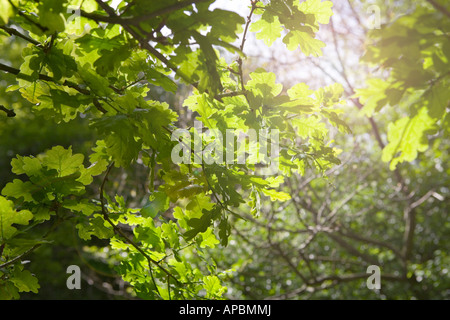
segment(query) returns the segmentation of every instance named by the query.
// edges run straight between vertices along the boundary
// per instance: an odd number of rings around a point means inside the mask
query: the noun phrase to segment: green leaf
[[[309,89],[309,86],[304,83],[298,83],[286,91],[288,95],[291,99],[296,100],[300,100],[306,104],[311,103],[312,103],[312,99],[310,97],[314,92],[313,90]]]
[[[73,95],[71,95],[64,91],[60,90],[56,90],[50,89],[49,94],[43,94],[38,97],[40,102],[39,106],[35,106],[37,110],[46,111],[46,115],[48,115],[49,111],[54,114],[52,116],[58,121],[62,120],[68,122],[76,118],[78,113],[83,112],[85,109],[87,104],[91,103],[90,97],[84,97]]]
[[[306,14],[315,14],[315,20],[319,23],[324,24],[328,24],[330,19],[333,14],[332,10],[333,4],[331,1],[313,0],[305,0],[307,1],[300,2],[297,6],[299,10]]]
[[[200,243],[200,247],[203,248],[209,247],[211,248],[215,248],[217,244],[221,243],[217,240],[213,232],[213,229],[209,227],[207,231],[200,234],[201,239]]]
[[[148,245],[151,245],[152,248],[159,252],[161,252],[163,247],[161,246],[163,245],[161,235],[161,229],[157,228],[156,228],[151,224],[147,223],[145,227],[141,225],[135,228],[133,232],[136,236],[136,239]]]
[[[105,135],[106,150],[107,154],[111,156],[116,166],[129,166],[132,161],[136,159],[141,148],[141,142],[135,140],[136,128],[131,120],[125,115],[118,115],[109,117],[105,116],[93,123],[93,126],[97,128],[100,134]]]
[[[201,21],[207,23],[211,26],[210,37],[220,39],[225,42],[231,43],[238,38],[238,33],[242,31],[242,26],[245,22],[244,18],[237,13],[232,11],[219,9],[215,9],[212,11],[208,11],[202,12],[202,17],[200,17]]]
[[[115,72],[122,62],[127,60],[131,53],[128,44],[120,47],[109,50],[104,49],[98,53],[102,56],[94,62],[94,66],[96,70],[99,75],[104,76],[111,72]]]
[[[211,227],[212,221],[216,219],[220,214],[220,208],[216,206],[212,210],[208,210],[204,209],[200,218],[192,218],[188,220],[188,224],[192,229],[185,232],[184,235],[186,242],[192,240],[197,234],[202,233],[207,231],[208,227]]]
[[[34,220],[37,221],[45,221],[50,219],[52,214],[49,209],[46,205],[39,205],[33,209]]]
[[[222,218],[219,224],[219,236],[221,243],[222,246],[226,247],[228,244],[228,239],[231,233],[231,226],[226,218]]]
[[[10,17],[12,17],[14,13],[13,8],[8,0],[0,0],[0,25],[4,25],[8,23]]]
[[[200,46],[201,53],[200,58],[203,66],[205,66],[207,72],[200,77],[199,87],[198,87],[201,92],[206,91],[214,95],[222,91],[223,89],[218,71],[217,62],[218,64],[218,57],[211,43],[207,37],[202,35],[198,33],[194,33],[193,36],[194,38]]]
[[[60,12],[54,12],[54,10],[51,10],[47,8],[48,9],[41,9],[40,11],[39,20],[40,24],[48,29],[49,34],[51,34],[57,32],[63,32],[65,29],[65,22],[63,16]],[[51,1],[54,2],[56,1]]]
[[[287,49],[291,51],[295,50],[300,46],[301,51],[307,56],[311,56],[318,57],[322,56],[322,49],[326,44],[319,40],[312,37],[309,33],[301,31],[296,30],[292,30],[283,38],[283,42],[287,45]]]
[[[201,194],[205,191],[205,187],[197,184],[192,184],[188,176],[180,172],[176,171],[172,171],[166,174],[165,174],[163,178],[166,184],[162,186],[159,190],[164,191],[168,196],[172,202],[174,202],[181,198],[190,198],[193,200],[197,200],[196,195]]]
[[[4,300],[19,299],[20,297],[18,290],[12,282],[8,281],[1,283],[0,290],[0,300]],[[1,276],[1,272],[0,274]]]
[[[93,235],[100,239],[107,239],[111,238],[114,234],[113,230],[109,226],[105,221],[101,215],[97,214],[90,219],[83,218],[76,226],[80,238],[86,240],[90,240]]]
[[[39,77],[39,71],[44,60],[44,56],[41,52],[37,52],[30,50],[24,50],[24,56],[28,52],[28,54],[24,57],[24,61],[20,67],[20,72],[25,75],[30,76],[30,78],[25,80],[19,80],[19,85],[23,86],[27,86],[31,85],[27,82],[32,81],[30,82],[36,81]],[[34,92],[36,90],[33,88]]]
[[[429,105],[428,107],[430,116],[435,119],[440,119],[444,116],[446,108],[450,99],[450,90],[448,90],[448,82],[441,81],[433,86],[426,97],[425,97],[428,101]]]
[[[73,73],[77,71],[77,64],[74,58],[70,55],[70,49],[69,54],[65,54],[63,49],[56,47],[52,47],[51,51],[45,55],[45,62],[48,67],[53,73],[53,78],[57,80],[61,79],[63,76],[69,78],[73,75]],[[68,42],[69,46],[72,43]],[[62,44],[61,42],[57,44]]]
[[[14,203],[1,196],[0,197],[0,238],[4,241],[10,238],[14,235],[17,230],[13,225],[16,224],[27,225],[33,217],[33,215],[30,211],[26,210],[16,211],[14,208]]]
[[[153,68],[147,64],[144,70],[142,71],[145,73],[146,79],[149,83],[162,87],[164,90],[175,93],[177,91],[178,87],[176,83],[171,79],[162,73]]]
[[[172,248],[178,248],[180,244],[179,239],[179,234],[177,225],[172,221],[167,222],[169,223],[165,223],[161,225],[162,235],[164,238],[168,240],[171,247]]]
[[[281,93],[283,89],[283,85],[276,82],[276,75],[271,72],[267,72],[263,69],[258,69],[254,72],[250,73],[250,79],[246,85],[246,89],[251,93],[247,96],[250,102],[250,107],[253,109],[257,109],[263,107],[268,107],[279,104],[275,98]]]
[[[109,83],[107,79],[97,74],[92,68],[90,64],[86,63],[82,68],[78,68],[78,73],[81,78],[90,88],[92,92],[99,96],[103,97],[112,95],[113,90],[109,87]]]
[[[79,212],[87,216],[91,216],[94,212],[99,211],[99,207],[96,205],[92,203],[87,199],[82,199],[81,201],[73,200],[65,200],[62,204],[63,207],[70,210],[74,212]]]
[[[186,105],[191,110],[198,113],[200,115],[196,119],[200,121],[205,125],[210,128],[216,128],[217,122],[212,116],[217,113],[217,108],[213,101],[210,100],[206,94],[195,94],[190,96],[184,101],[184,105]]]
[[[101,174],[107,169],[108,163],[105,159],[99,159],[99,160],[87,168],[80,168],[81,174],[81,176],[76,180],[86,185],[87,185],[91,184],[93,180],[93,176],[97,176]]]
[[[3,195],[17,199],[23,198],[25,202],[36,202],[33,198],[33,194],[36,190],[36,188],[32,183],[28,181],[24,182],[18,179],[14,179],[13,182],[8,183],[3,189],[2,192]]]
[[[203,279],[203,283],[204,283],[203,287],[206,291],[206,297],[209,298],[214,298],[221,297],[224,292],[226,291],[226,287],[223,287],[220,282],[219,278],[216,276],[205,276]]]
[[[312,137],[321,140],[325,138],[328,132],[325,124],[318,116],[312,116],[307,118],[299,118],[299,117],[292,119],[292,124],[297,130],[297,134],[301,137],[305,139]]]
[[[276,84],[276,75],[271,72],[266,72],[262,69],[258,69],[254,72],[250,73],[251,80],[249,80],[245,86],[259,95],[264,99],[268,99],[276,96],[280,94],[283,88],[283,84]]]

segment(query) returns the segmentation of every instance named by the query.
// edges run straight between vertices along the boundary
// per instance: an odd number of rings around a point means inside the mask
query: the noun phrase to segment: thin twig
[[[444,14],[448,17],[450,18],[450,11],[449,11],[443,6],[436,1],[434,0],[427,0],[433,7]]]
[[[32,38],[27,36],[12,28],[5,26],[0,26],[0,29],[2,29],[4,30],[11,35],[13,35],[21,38],[35,45],[36,46],[41,46],[41,43],[36,40],[32,39]]]
[[[107,211],[103,193],[104,193],[104,187],[108,176],[114,164],[114,162],[109,165],[104,178],[101,185],[100,190],[100,196],[101,208],[104,219],[111,225],[114,231],[125,239],[125,241],[131,245],[140,253],[147,259],[149,265],[150,271],[151,276],[157,290],[158,292],[158,288],[155,281],[154,282],[152,271],[151,264],[155,264],[162,271],[168,276],[172,278],[179,284],[181,284],[178,279],[174,276],[166,269],[162,266],[155,260],[150,257],[142,248],[132,240],[119,228],[118,228],[110,218]]]

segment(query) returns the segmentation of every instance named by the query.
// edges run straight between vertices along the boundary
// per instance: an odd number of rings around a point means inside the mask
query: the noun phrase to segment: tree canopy
[[[450,5],[440,0],[416,1],[415,6],[396,1],[250,0],[241,11],[214,0],[118,1],[86,0],[0,0],[0,290],[0,299],[90,298],[95,299],[355,299],[440,299],[449,297],[449,159]],[[81,267],[83,288],[77,291],[66,288],[67,266]],[[366,285],[368,265],[380,266],[382,289],[370,290]],[[380,10],[381,25],[370,29],[362,22],[374,4]]]

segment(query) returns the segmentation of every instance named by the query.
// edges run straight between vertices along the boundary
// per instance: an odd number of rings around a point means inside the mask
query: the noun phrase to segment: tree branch
[[[0,105],[0,110],[5,112],[7,115],[7,117],[15,117],[16,115],[16,113],[12,110],[8,109],[2,105]]]
[[[289,267],[305,284],[309,284],[309,282],[307,278],[300,272],[296,266],[291,260],[284,252],[281,247],[278,243],[274,243],[271,241],[270,232],[271,234],[270,229],[268,233],[269,235],[269,237],[268,237],[270,245],[271,245],[270,248],[278,253],[281,257],[286,262]]]
[[[331,233],[325,233],[347,251],[352,254],[361,258],[365,261],[373,265],[377,265],[380,263],[379,262],[370,256],[359,251],[344,240],[335,234]]]
[[[346,231],[345,232],[341,230],[337,232],[345,237],[349,238],[366,243],[375,245],[379,247],[385,248],[391,250],[397,257],[401,258],[402,256],[401,252],[396,248],[388,243],[381,241],[365,237],[355,233],[348,228],[344,227]]]
[[[133,22],[136,24],[138,24],[147,20],[150,20],[162,15],[170,13],[174,11],[179,10],[190,5],[198,3],[210,1],[208,0],[186,0],[188,1],[184,1],[178,2],[172,5],[144,15],[132,18]]]
[[[90,96],[91,95],[91,91],[80,86],[70,81],[66,80],[61,84],[56,80],[51,77],[39,73],[38,78],[40,80],[52,82],[58,85],[66,86],[76,90],[82,94]],[[17,78],[25,80],[30,82],[34,82],[35,80],[34,78],[28,75],[21,73],[20,74],[20,70],[0,63],[0,71],[2,71],[16,75]],[[99,111],[103,113],[107,113],[107,110],[104,109],[97,98],[93,98],[93,104]],[[11,110],[8,110],[9,112],[8,116],[12,116]],[[3,108],[2,110],[6,112]]]
[[[42,245],[39,243],[38,243],[23,253],[16,257],[0,265],[0,268],[4,268],[12,264],[26,256],[32,252],[36,249]]]
[[[0,29],[2,29],[11,35],[13,35],[21,38],[35,45],[36,46],[41,46],[41,43],[27,36],[12,28],[5,26],[0,26]]]
[[[21,254],[10,260],[0,265],[0,269],[8,266],[18,261],[24,257],[31,253],[42,245],[42,242],[36,244]],[[42,239],[46,239],[51,232],[56,229],[56,228],[60,223],[64,221],[64,220],[58,217],[56,220],[49,229],[42,237]]]
[[[14,3],[10,0],[8,0],[8,1],[15,10],[17,10],[18,14],[21,16],[29,22],[37,27],[43,32],[49,31],[48,30],[48,28],[43,26],[37,22],[32,19],[24,13],[17,8]]]
[[[116,15],[114,11],[107,10],[97,1],[102,8],[110,15],[107,16],[93,13],[89,13],[81,10],[80,12],[81,16],[94,20],[98,22],[103,22],[115,24],[126,25],[138,25],[142,22],[144,22],[174,11],[179,10],[193,4],[209,1],[207,0],[188,0],[186,1],[181,1],[167,7],[162,8],[153,12],[134,17],[124,17]]]
[[[438,1],[432,0],[427,0],[433,7],[444,14],[448,17],[450,18],[450,11],[449,11],[442,5],[437,2]]]
[[[70,81],[66,80],[62,83],[59,83],[58,81],[51,77],[46,75],[40,74],[38,76],[39,81],[40,80],[52,82],[56,84],[66,86],[76,90],[81,93],[85,95],[89,95],[92,93],[87,89],[85,89],[74,83]],[[30,82],[34,82],[35,80],[32,76],[21,73],[20,74],[20,70],[0,63],[0,71],[3,71],[16,75],[17,78],[25,80]]]
[[[124,29],[129,33],[138,41],[142,48],[146,49],[151,54],[162,62],[182,79],[187,83],[191,83],[189,77],[183,73],[169,60],[162,54],[149,44],[149,42],[142,38],[130,25],[126,24],[121,24]],[[118,17],[113,9],[107,4],[100,0],[96,0],[100,7],[111,17],[117,19]]]

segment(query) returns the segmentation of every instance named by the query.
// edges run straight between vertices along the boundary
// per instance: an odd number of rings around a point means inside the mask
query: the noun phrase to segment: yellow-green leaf
[[[428,115],[426,107],[422,107],[414,117],[406,117],[399,120],[394,123],[390,123],[388,127],[388,145],[383,149],[382,159],[385,163],[390,161],[390,169],[394,171],[398,163],[406,161],[413,161],[417,156],[419,152],[423,152],[427,150],[429,145],[426,137],[427,131],[431,131],[435,128],[433,119]]]
[[[301,51],[307,56],[312,56],[317,57],[322,56],[322,52],[321,48],[325,47],[325,43],[320,40],[313,38],[309,33],[296,30],[292,30],[284,37],[283,41],[286,45],[288,50],[293,51],[297,49],[300,46]]]

